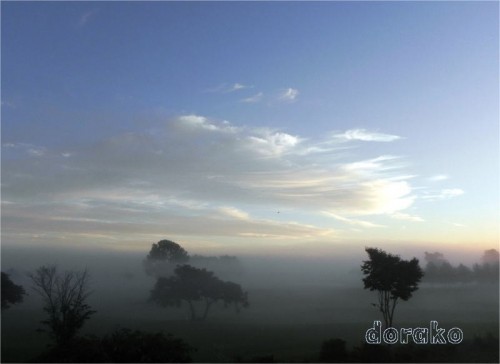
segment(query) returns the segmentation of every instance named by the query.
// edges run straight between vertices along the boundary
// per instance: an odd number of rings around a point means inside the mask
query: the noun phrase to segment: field
[[[197,362],[217,362],[256,361],[273,359],[282,362],[294,362],[317,361],[322,342],[332,338],[340,338],[346,341],[349,348],[361,345],[366,331],[381,315],[369,304],[375,300],[375,293],[363,290],[360,282],[359,286],[295,285],[289,283],[278,287],[258,287],[257,283],[249,284],[250,307],[238,314],[230,309],[215,306],[206,322],[191,322],[186,319],[184,309],[158,307],[147,301],[147,293],[150,288],[142,279],[122,279],[110,290],[105,290],[105,282],[97,287],[92,297],[92,305],[98,311],[86,325],[82,334],[102,335],[123,327],[154,332],[161,331],[182,338],[196,349],[192,359]],[[396,312],[395,327],[427,327],[430,320],[437,320],[442,328],[460,327],[464,333],[463,348],[472,341],[475,335],[498,334],[498,289],[494,286],[459,285],[445,287],[423,286],[410,301],[401,303]],[[28,361],[44,350],[49,341],[45,333],[36,332],[43,315],[35,294],[30,294],[25,303],[10,309],[2,314],[2,362],[23,362]],[[465,352],[463,356],[464,361],[478,361],[476,353]]]

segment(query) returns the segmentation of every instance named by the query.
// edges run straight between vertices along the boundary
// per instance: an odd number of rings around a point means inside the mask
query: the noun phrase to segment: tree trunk
[[[196,321],[197,319],[196,312],[193,304],[191,300],[186,301],[188,302],[190,311],[190,317],[191,321]]]
[[[389,317],[389,322],[390,326],[392,326],[394,313],[397,302],[397,297],[393,298],[392,306]]]
[[[212,300],[207,299],[205,303],[206,304],[205,307],[204,313],[202,319],[203,320],[205,320],[208,314],[208,312],[213,302]]]

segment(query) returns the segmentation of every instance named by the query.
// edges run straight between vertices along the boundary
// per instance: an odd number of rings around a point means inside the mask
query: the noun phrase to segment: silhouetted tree
[[[431,263],[434,264],[439,267],[442,264],[447,261],[442,253],[438,252],[430,253],[426,251],[424,254],[424,258],[427,264]]]
[[[450,265],[442,253],[438,252],[430,253],[425,251],[424,258],[426,262],[425,271],[425,281],[428,282],[436,283],[445,281],[444,275],[450,276]]]
[[[25,295],[25,291],[23,287],[19,285],[14,284],[7,273],[1,272],[1,311],[9,308],[11,304],[19,303],[23,301],[23,295]]]
[[[188,262],[190,258],[186,250],[176,243],[169,240],[162,240],[157,243],[153,244],[149,253],[143,263],[145,270],[148,275],[158,275],[156,276],[168,275],[168,269],[165,269],[169,263],[179,264]]]
[[[439,282],[451,283],[455,283],[457,279],[456,274],[456,269],[449,262],[445,261],[446,262],[443,262],[439,268],[438,272]]]
[[[499,263],[499,252],[495,249],[490,249],[485,251],[482,257],[482,262],[483,264],[494,265]]]
[[[497,283],[499,278],[499,263],[493,264],[474,264],[473,269],[473,276],[476,281],[480,283]]]
[[[425,282],[429,282],[433,283],[441,281],[440,280],[440,275],[439,277],[440,268],[433,262],[428,262],[425,269],[425,274],[424,278]]]
[[[239,304],[246,308],[248,305],[247,293],[243,291],[238,284],[231,282],[225,282],[216,277],[213,273],[204,269],[200,269],[187,265],[177,266],[174,272],[174,276],[167,278],[163,277],[159,277],[151,293],[150,299],[157,304],[164,306],[175,306],[179,307],[183,302],[187,303],[191,320],[205,320],[212,305],[218,301],[223,301],[225,305],[234,304],[236,309],[239,309]],[[197,315],[195,304],[200,301],[204,305],[203,314]]]
[[[485,251],[481,259],[481,264],[477,263],[473,265],[472,269],[461,263],[457,266],[453,266],[444,258],[443,254],[438,252],[432,253],[425,252],[425,259],[427,263],[425,270],[425,281],[433,283],[467,283],[471,282],[486,283],[494,283],[498,282],[499,266],[499,252],[493,248]]]
[[[365,276],[363,279],[365,289],[376,290],[378,293],[378,303],[373,305],[377,307],[383,315],[384,320],[386,327],[391,327],[396,306],[399,299],[407,301],[418,288],[418,284],[423,276],[423,273],[416,258],[409,261],[402,260],[399,256],[389,254],[380,249],[374,248],[365,248],[370,260],[363,261],[361,269]]]
[[[59,273],[56,266],[42,266],[29,276],[34,284],[34,290],[43,297],[44,305],[43,309],[48,315],[48,319],[41,322],[48,327],[48,332],[58,346],[65,345],[74,338],[76,334],[95,311],[86,303],[89,294],[88,287],[88,283],[89,275],[87,270],[75,272],[71,271]]]
[[[463,264],[459,264],[459,265],[456,269],[457,280],[462,283],[466,283],[471,282],[473,278],[471,269]]]

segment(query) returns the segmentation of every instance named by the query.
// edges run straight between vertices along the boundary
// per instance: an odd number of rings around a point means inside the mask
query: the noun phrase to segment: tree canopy
[[[175,306],[179,307],[183,303],[187,303],[191,320],[205,320],[212,305],[218,301],[222,301],[226,307],[232,304],[238,312],[240,305],[247,308],[248,304],[247,293],[242,290],[241,286],[233,282],[223,281],[218,278],[211,272],[205,269],[196,268],[189,265],[183,265],[176,268],[173,276],[167,278],[163,277],[159,277],[151,293],[150,299],[157,304],[164,306]],[[195,305],[198,302],[205,306],[201,315],[197,313]]]
[[[25,295],[25,291],[23,287],[12,282],[12,281],[7,273],[1,272],[1,311],[9,308],[11,304],[15,304],[19,303],[23,301],[23,296]]]
[[[426,261],[424,282],[433,283],[449,284],[477,282],[478,283],[498,283],[499,262],[498,251],[494,249],[490,249],[483,252],[481,259],[481,264],[476,263],[471,268],[461,263],[455,266],[446,260],[443,254],[439,252],[429,253],[425,251],[425,261]]]
[[[423,276],[418,259],[414,258],[408,261],[402,259],[398,256],[387,253],[381,249],[373,248],[365,248],[370,260],[363,261],[361,269],[365,277],[363,278],[364,288],[372,291],[376,290],[378,293],[378,303],[374,305],[382,312],[386,327],[392,326],[393,319],[395,308],[399,299],[407,301],[418,288],[418,284]]]
[[[168,275],[169,271],[165,267],[165,263],[173,263],[180,264],[188,262],[190,258],[188,252],[178,244],[169,240],[162,240],[157,243],[152,244],[151,250],[144,261],[144,267],[147,274],[160,276],[163,275]]]

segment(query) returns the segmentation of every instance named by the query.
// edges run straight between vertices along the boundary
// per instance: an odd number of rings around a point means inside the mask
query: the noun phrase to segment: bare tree
[[[34,290],[41,295],[44,301],[44,310],[48,315],[48,319],[41,322],[48,327],[48,331],[55,341],[57,345],[63,345],[70,341],[74,338],[76,334],[95,311],[86,303],[89,294],[88,285],[89,275],[87,269],[80,271],[68,271],[63,273],[59,273],[56,266],[42,266],[29,276],[34,284]]]

